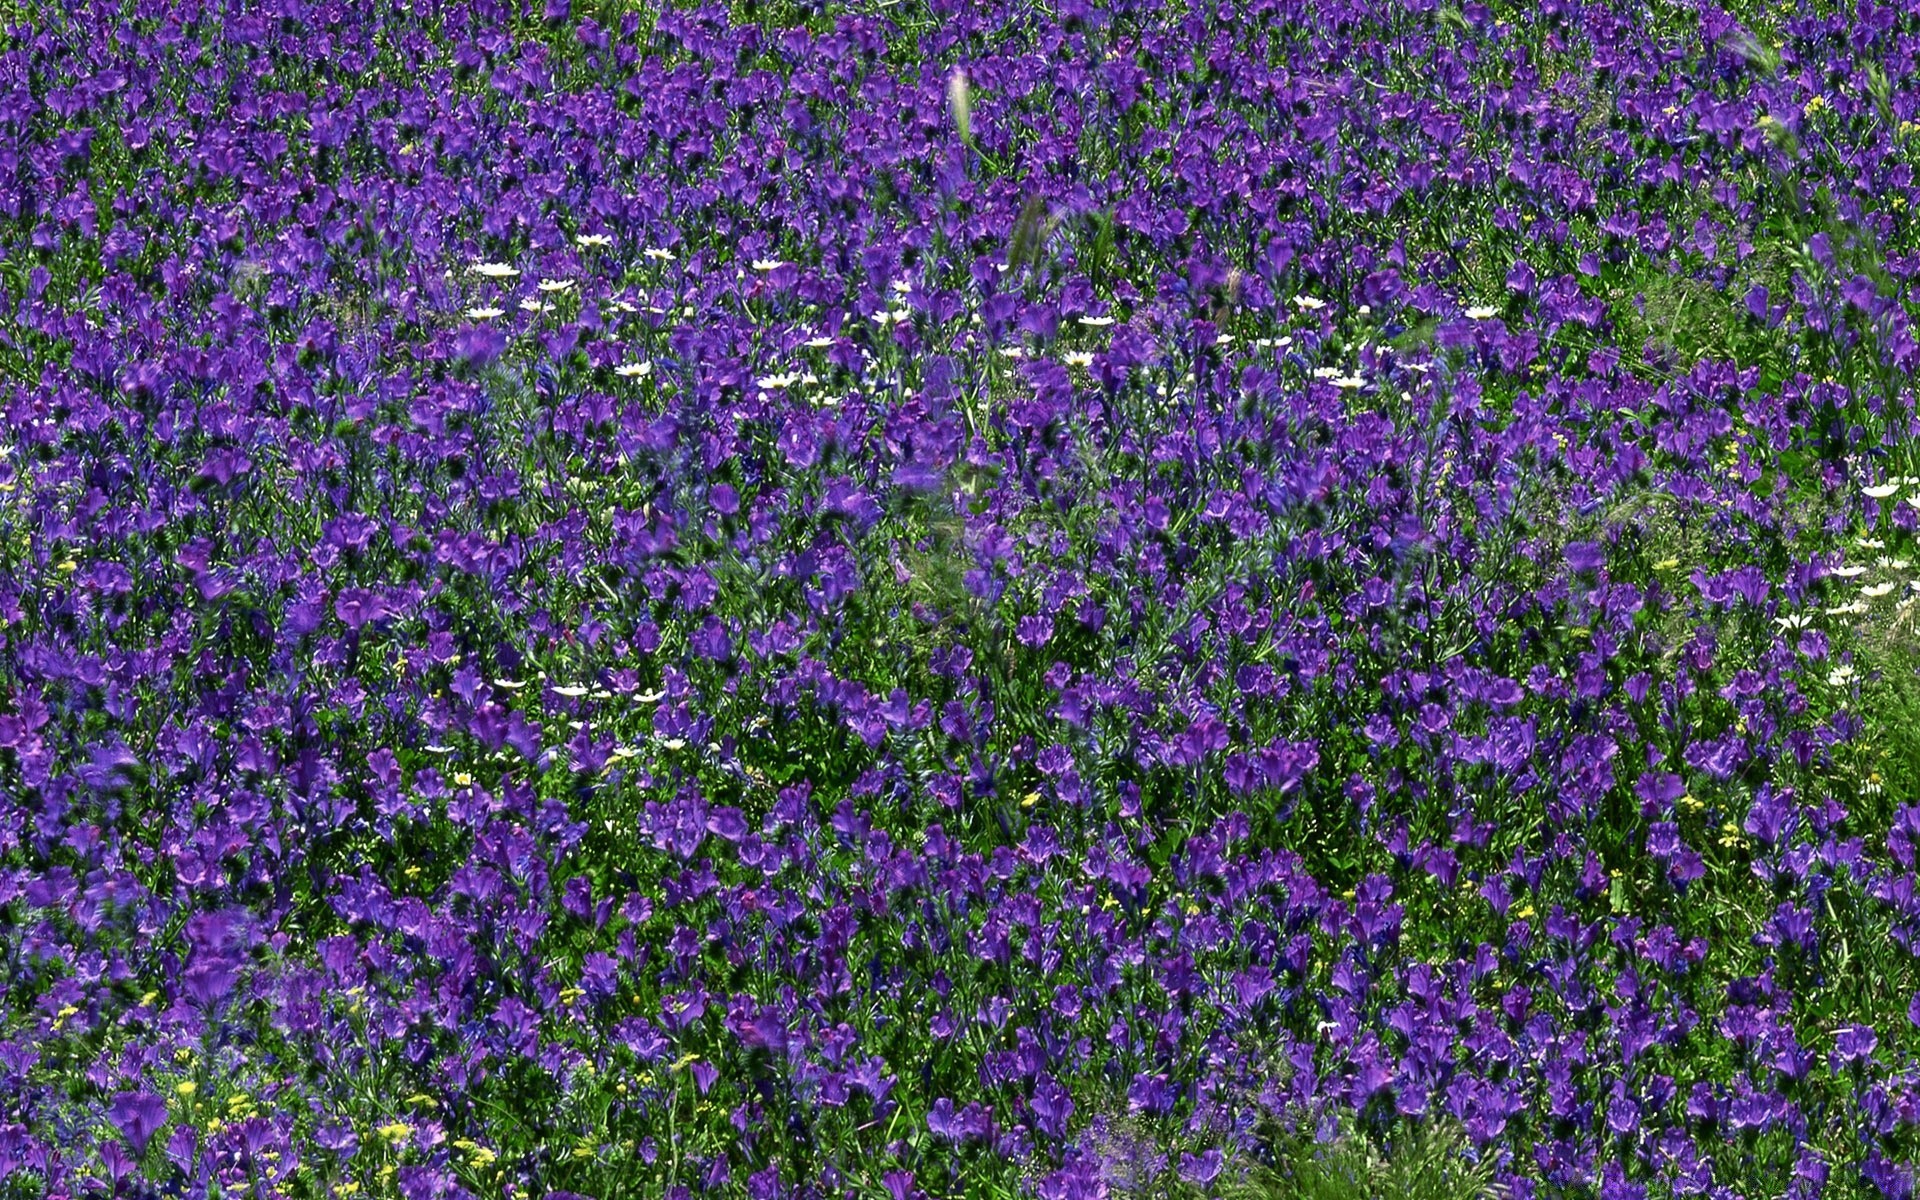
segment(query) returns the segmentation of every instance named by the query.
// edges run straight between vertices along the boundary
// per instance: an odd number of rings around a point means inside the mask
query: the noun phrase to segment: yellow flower
[[[197,1086],[193,1081],[189,1080],[180,1082],[175,1088],[176,1094],[184,1098],[191,1098],[197,1091]]]
[[[402,1122],[393,1122],[377,1128],[376,1132],[392,1145],[397,1145],[409,1137],[412,1131],[410,1126]]]

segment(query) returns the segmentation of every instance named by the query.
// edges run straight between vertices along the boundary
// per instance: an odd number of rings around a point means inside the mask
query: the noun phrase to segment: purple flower
[[[163,1097],[149,1092],[120,1092],[114,1096],[109,1109],[109,1118],[132,1148],[136,1156],[142,1155],[153,1136],[167,1120],[167,1107]]]
[[[1564,551],[1569,568],[1576,573],[1594,572],[1604,567],[1606,559],[1604,547],[1595,542],[1568,542]]]
[[[1638,1107],[1629,1099],[1623,1095],[1617,1095],[1609,1101],[1607,1109],[1607,1126],[1613,1133],[1624,1136],[1630,1134],[1638,1128],[1640,1117]]]
[[[1223,1164],[1223,1155],[1219,1148],[1211,1148],[1198,1155],[1183,1153],[1181,1157],[1179,1171],[1182,1178],[1188,1182],[1203,1187],[1209,1185],[1220,1175]]]
[[[927,1115],[928,1129],[938,1138],[950,1141],[959,1141],[965,1136],[966,1130],[965,1122],[956,1111],[953,1101],[947,1097],[940,1097],[935,1100]]]
[[[1038,1130],[1046,1137],[1055,1138],[1063,1136],[1075,1108],[1071,1095],[1050,1075],[1042,1075],[1035,1087],[1032,1105]]]
[[[1836,1033],[1835,1049],[1832,1056],[1832,1067],[1836,1072],[1849,1065],[1865,1062],[1877,1047],[1878,1039],[1875,1030],[1870,1026],[1854,1024],[1841,1027]]]
[[[924,1195],[916,1185],[915,1177],[911,1171],[903,1170],[890,1170],[883,1175],[882,1182],[890,1200],[913,1200],[917,1197]]]

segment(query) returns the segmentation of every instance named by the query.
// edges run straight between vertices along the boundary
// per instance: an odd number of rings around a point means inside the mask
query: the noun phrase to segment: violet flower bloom
[[[147,1146],[155,1134],[167,1121],[167,1107],[165,1099],[157,1094],[145,1092],[120,1092],[115,1095],[109,1109],[109,1118],[131,1147],[136,1157],[143,1156]]]

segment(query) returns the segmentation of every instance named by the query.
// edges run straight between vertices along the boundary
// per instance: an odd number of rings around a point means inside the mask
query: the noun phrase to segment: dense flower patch
[[[1910,697],[1920,491],[1911,388],[1918,21],[1896,4],[1731,15],[1709,5],[1380,3],[639,5],[87,1],[15,15],[0,80],[0,1175],[18,1196],[1098,1196],[1132,1178],[1212,1193],[1270,1152],[1270,1130],[1347,1123],[1379,1141],[1447,1121],[1515,1196],[1912,1196],[1920,1119],[1920,743],[1876,715]]]

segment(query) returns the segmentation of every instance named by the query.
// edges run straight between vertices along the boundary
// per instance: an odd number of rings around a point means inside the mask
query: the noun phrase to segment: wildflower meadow
[[[1920,1159],[1920,309],[1920,7],[1897,0],[871,0],[0,0],[0,1200],[1123,1200],[1913,1199]]]

